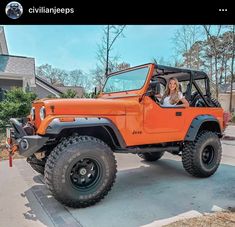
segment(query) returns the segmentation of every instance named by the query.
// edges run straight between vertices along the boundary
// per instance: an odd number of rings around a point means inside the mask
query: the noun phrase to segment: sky
[[[47,63],[57,68],[68,70],[80,69],[87,72],[95,68],[97,61],[97,45],[100,44],[102,39],[104,26],[100,25],[64,25],[66,26],[58,25],[29,25],[5,25],[4,27],[10,55],[17,55],[35,58],[36,66],[42,65]],[[113,54],[118,55],[121,62],[126,62],[133,66],[152,62],[153,58],[159,59],[163,57],[165,61],[169,61],[173,54],[173,44],[172,39],[176,31],[181,26],[177,25],[126,25],[124,32],[124,37],[119,38],[113,46]]]

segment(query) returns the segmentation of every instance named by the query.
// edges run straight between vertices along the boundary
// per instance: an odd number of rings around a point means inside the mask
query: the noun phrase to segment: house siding
[[[225,94],[221,93],[223,94],[219,94],[219,101],[221,105],[224,110],[224,111],[229,112],[230,96],[230,94]],[[233,110],[231,111],[235,112],[235,92],[233,93],[232,104],[232,108]]]

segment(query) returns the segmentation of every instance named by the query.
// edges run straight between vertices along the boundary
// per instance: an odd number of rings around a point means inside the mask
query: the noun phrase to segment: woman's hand
[[[156,96],[156,97],[161,99],[162,97],[163,96],[159,93],[154,95]]]
[[[189,102],[184,98],[180,99],[180,100],[183,104],[179,106],[185,107],[189,107]]]

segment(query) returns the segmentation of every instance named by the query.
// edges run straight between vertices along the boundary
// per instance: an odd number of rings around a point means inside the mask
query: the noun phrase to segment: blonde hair
[[[179,98],[180,87],[178,79],[174,77],[171,77],[168,81],[166,87],[166,89],[162,98],[162,104],[165,97],[166,98],[168,96],[170,96],[170,97],[169,101],[171,105],[172,103],[172,105],[178,103],[180,99]],[[176,84],[175,92],[171,95],[170,95],[170,91],[169,86],[171,80],[174,80]]]

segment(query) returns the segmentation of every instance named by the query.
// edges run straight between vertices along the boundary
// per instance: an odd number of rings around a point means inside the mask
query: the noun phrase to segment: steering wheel
[[[154,102],[159,103],[160,103],[159,99],[157,98],[154,91],[152,90],[151,89],[148,93],[150,94],[148,96],[152,99],[153,99]]]
[[[158,96],[157,98],[155,94],[154,97],[154,101],[159,104],[160,104],[160,99],[159,101]]]

